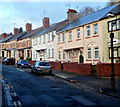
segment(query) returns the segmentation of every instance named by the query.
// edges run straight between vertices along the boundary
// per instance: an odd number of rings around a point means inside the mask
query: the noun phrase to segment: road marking
[[[71,96],[71,97],[84,105],[96,105],[96,104],[90,101],[89,101],[81,96]]]

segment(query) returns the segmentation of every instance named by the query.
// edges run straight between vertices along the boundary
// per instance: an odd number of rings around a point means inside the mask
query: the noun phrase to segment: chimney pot
[[[45,28],[50,26],[49,18],[48,17],[44,17],[46,18],[43,18],[43,27]]]
[[[8,34],[7,33],[3,33],[2,36],[2,38],[4,38],[8,36]]]
[[[32,24],[28,23],[26,25],[26,31],[28,32],[32,30]]]
[[[20,34],[19,33],[19,29],[18,28],[14,28],[14,35]]]
[[[67,18],[69,21],[70,22],[78,18],[77,11],[72,9],[68,9],[67,14]]]

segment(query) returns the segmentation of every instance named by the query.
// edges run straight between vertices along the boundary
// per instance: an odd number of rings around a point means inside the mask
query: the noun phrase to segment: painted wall
[[[54,31],[52,32],[50,32],[46,34],[38,36],[38,37],[32,39],[32,48],[33,46],[32,51],[33,54],[32,55],[32,60],[40,60],[41,57],[43,59],[41,60],[54,61],[56,60],[56,54],[55,56],[56,48],[56,42],[55,44],[56,40],[54,36],[54,41],[52,41],[52,34],[56,35],[56,32]],[[50,35],[50,38],[47,36]],[[50,56],[49,53],[49,49],[50,51]],[[53,56],[52,53],[52,49],[53,51]],[[44,42],[44,38],[45,36],[45,40]]]

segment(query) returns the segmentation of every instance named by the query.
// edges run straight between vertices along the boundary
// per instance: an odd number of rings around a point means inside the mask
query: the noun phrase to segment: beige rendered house
[[[56,53],[58,62],[59,61],[66,62],[66,61],[75,62],[90,63],[95,64],[99,62],[106,63],[110,62],[109,54],[109,50],[110,44],[109,46],[110,39],[109,41],[108,21],[114,20],[116,16],[119,18],[120,16],[120,6],[118,5],[114,5],[100,10],[88,15],[77,19],[68,24],[67,26],[57,32],[57,37],[56,39],[57,43],[56,48],[57,46],[57,51]],[[114,30],[115,34],[115,38],[118,38],[119,40],[118,36],[120,33],[120,19],[118,20],[116,26],[118,27],[117,30]],[[111,12],[114,12],[115,16],[114,18],[110,18],[106,15]],[[117,50],[117,54],[120,54],[120,53]],[[117,43],[116,43],[117,45],[119,44]],[[116,49],[118,50],[118,48]]]

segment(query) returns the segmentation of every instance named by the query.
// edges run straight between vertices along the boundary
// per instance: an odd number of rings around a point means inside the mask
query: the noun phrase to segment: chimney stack
[[[18,28],[14,28],[14,35],[20,34],[19,33],[19,29]]]
[[[2,36],[2,38],[4,38],[8,36],[8,34],[6,33],[1,34]]]
[[[32,24],[28,23],[26,25],[26,31],[28,32],[32,30]]]
[[[50,18],[46,17],[44,18],[43,19],[43,27],[45,28],[50,26],[49,19]]]
[[[70,22],[78,18],[77,13],[77,11],[72,9],[68,9],[67,14],[67,18],[69,21]]]

